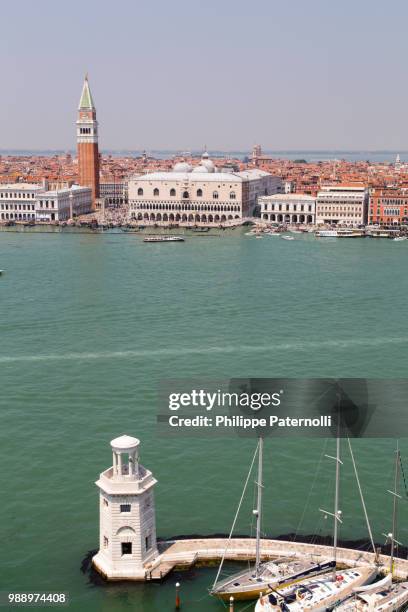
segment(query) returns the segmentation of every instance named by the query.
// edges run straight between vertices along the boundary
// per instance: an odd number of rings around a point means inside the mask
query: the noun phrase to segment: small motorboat
[[[143,242],[153,243],[162,242],[183,242],[185,241],[184,237],[180,236],[148,236],[143,239]]]
[[[403,236],[398,236],[394,238],[393,237],[393,241],[403,241],[407,240],[407,237]]]
[[[296,239],[292,236],[286,235],[281,235],[282,239],[292,241]]]

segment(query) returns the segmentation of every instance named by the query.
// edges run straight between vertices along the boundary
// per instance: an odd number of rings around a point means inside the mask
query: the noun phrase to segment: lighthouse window
[[[128,555],[132,554],[132,543],[130,542],[123,542],[122,541],[121,546],[122,555]]]
[[[108,506],[109,505],[107,499],[105,498],[104,497],[103,502],[104,506]]]
[[[107,548],[109,543],[108,539],[105,535],[104,537],[104,547]]]
[[[145,537],[145,545],[146,551],[150,550],[150,549],[152,545],[152,539],[151,535],[149,535]]]
[[[120,512],[131,512],[131,504],[121,504],[120,507]]]

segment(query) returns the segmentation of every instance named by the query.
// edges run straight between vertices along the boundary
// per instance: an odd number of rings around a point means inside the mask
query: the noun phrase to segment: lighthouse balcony
[[[132,472],[133,466],[128,464],[122,464],[121,474],[115,473],[113,466],[109,468],[100,474],[100,477],[96,484],[107,493],[129,493],[138,494],[142,493],[151,487],[157,482],[150,471],[143,466],[139,464],[135,474]]]

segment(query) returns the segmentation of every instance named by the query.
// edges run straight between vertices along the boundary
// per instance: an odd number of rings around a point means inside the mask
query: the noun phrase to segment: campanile
[[[96,110],[91,93],[87,75],[84,82],[78,110],[77,129],[77,139],[79,184],[82,186],[87,186],[92,188],[93,202],[93,207],[95,207],[95,199],[99,197],[99,162],[98,139],[98,123],[96,119]]]

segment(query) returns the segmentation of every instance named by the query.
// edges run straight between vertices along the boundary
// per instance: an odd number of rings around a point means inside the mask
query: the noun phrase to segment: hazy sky
[[[75,148],[75,119],[84,73],[88,71],[100,126],[100,147],[116,149],[199,149],[206,143],[209,149],[248,150],[258,141],[266,149],[408,149],[408,38],[407,33],[408,3],[404,0],[206,0],[22,0],[16,2],[2,1],[1,22],[0,148]]]

